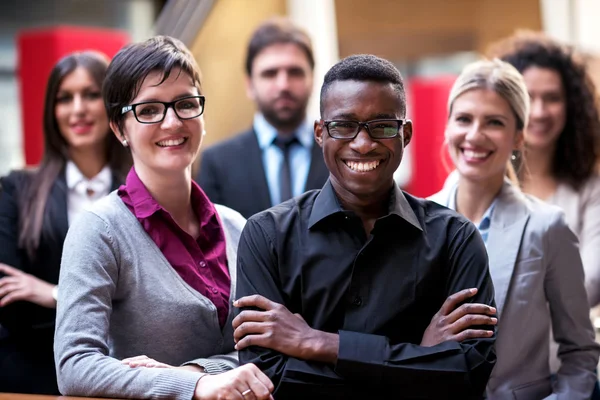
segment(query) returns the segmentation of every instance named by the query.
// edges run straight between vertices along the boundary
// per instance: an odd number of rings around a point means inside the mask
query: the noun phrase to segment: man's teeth
[[[177,146],[182,144],[185,142],[185,138],[181,138],[177,139],[169,140],[164,140],[157,143],[159,146],[164,147]]]
[[[469,158],[475,158],[482,159],[488,156],[489,153],[487,152],[477,152],[470,150],[464,150],[464,155]]]
[[[367,162],[362,162],[346,161],[346,165],[351,169],[355,171],[362,172],[367,172],[373,170],[378,167],[379,163],[380,165],[380,160],[375,161]]]

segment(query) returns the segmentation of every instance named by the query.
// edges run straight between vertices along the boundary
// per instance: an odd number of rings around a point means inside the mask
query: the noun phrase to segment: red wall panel
[[[451,166],[444,143],[444,132],[447,119],[447,101],[451,87],[455,80],[456,76],[443,76],[435,78],[414,78],[410,80],[408,87],[411,104],[411,119],[413,123],[413,137],[410,145],[412,152],[411,178],[405,188],[406,191],[416,196],[425,197],[435,193],[441,189]]]

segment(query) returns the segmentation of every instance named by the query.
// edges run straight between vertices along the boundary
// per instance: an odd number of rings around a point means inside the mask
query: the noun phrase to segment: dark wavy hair
[[[29,258],[33,260],[37,251],[42,233],[45,208],[51,188],[69,159],[69,145],[60,131],[56,119],[55,111],[57,95],[61,84],[65,77],[79,67],[86,69],[96,85],[101,88],[109,62],[108,57],[101,53],[94,51],[83,51],[69,54],[58,61],[53,68],[49,77],[46,89],[43,118],[44,150],[42,160],[37,168],[28,172],[31,176],[20,197],[19,222],[19,247],[25,249]],[[108,164],[115,175],[120,179],[124,179],[131,165],[131,158],[129,153],[109,130],[106,136],[106,147]]]
[[[511,64],[522,73],[531,66],[554,70],[560,75],[566,96],[566,121],[557,143],[552,165],[552,174],[557,180],[567,183],[576,190],[597,171],[600,148],[600,118],[598,110],[598,102],[595,86],[587,70],[584,58],[575,51],[573,47],[556,42],[542,33],[527,31],[520,31],[514,35],[492,45],[488,51],[488,56],[499,58]]]

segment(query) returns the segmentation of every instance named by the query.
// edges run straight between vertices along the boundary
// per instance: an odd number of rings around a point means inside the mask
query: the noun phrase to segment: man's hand
[[[0,279],[0,308],[16,301],[26,301],[34,303],[47,308],[56,308],[56,302],[52,295],[52,289],[56,286],[8,265],[0,263],[0,272],[7,275]]]
[[[316,330],[311,328],[300,315],[291,313],[285,306],[271,301],[260,295],[242,297],[234,302],[234,307],[256,307],[265,311],[243,310],[233,321],[235,348],[240,350],[250,346],[258,346],[270,349],[300,359],[327,362],[335,362],[337,358],[337,352],[339,344],[339,339],[337,335]]]
[[[471,303],[466,303],[457,308],[458,304],[473,296],[477,293],[477,288],[463,290],[448,297],[440,309],[433,317],[422,338],[421,346],[431,347],[446,341],[452,341],[461,342],[467,339],[482,338],[492,337],[493,331],[478,329],[468,329],[474,326],[489,325],[495,325],[498,319],[492,316],[496,314],[496,309],[485,304]]]

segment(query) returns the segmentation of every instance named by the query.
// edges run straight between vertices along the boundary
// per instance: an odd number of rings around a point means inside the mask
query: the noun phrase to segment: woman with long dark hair
[[[108,58],[100,53],[88,51],[68,55],[60,60],[52,70],[47,84],[44,111],[44,152],[42,161],[37,168],[14,171],[0,180],[2,187],[0,194],[0,323],[9,334],[0,341],[0,392],[16,392],[58,394],[56,375],[54,368],[53,342],[58,276],[64,241],[68,227],[81,210],[119,186],[123,181],[130,164],[130,154],[111,133],[101,94],[101,88],[108,64]]]

